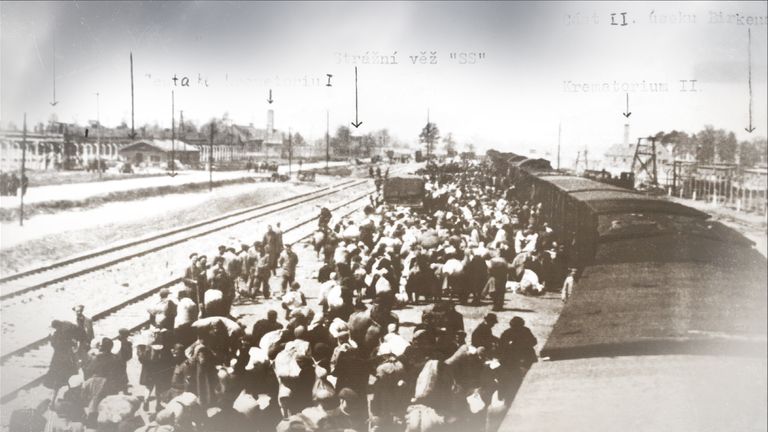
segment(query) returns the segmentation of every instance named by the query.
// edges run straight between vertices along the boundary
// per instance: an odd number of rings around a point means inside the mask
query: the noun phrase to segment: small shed
[[[170,161],[172,152],[174,159],[182,164],[193,166],[198,165],[200,160],[200,152],[198,148],[178,140],[173,141],[169,140],[145,139],[131,143],[119,151],[120,156],[124,158],[126,162],[130,163],[135,166],[164,166]]]

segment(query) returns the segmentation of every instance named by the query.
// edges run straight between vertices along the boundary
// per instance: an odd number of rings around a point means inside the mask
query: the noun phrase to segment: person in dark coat
[[[189,293],[190,291],[190,298],[192,295],[195,291],[197,282],[196,277],[198,270],[197,263],[198,257],[198,253],[190,253],[189,258],[190,262],[184,273],[183,282]]]
[[[537,343],[537,339],[525,324],[524,320],[519,317],[514,317],[510,320],[509,328],[504,331],[500,338],[500,359],[501,365],[500,372],[500,397],[506,400],[514,394],[521,383],[526,370],[530,367],[532,363],[537,361],[537,357],[534,348]]]
[[[73,375],[77,374],[78,370],[77,358],[75,354],[75,349],[79,341],[83,339],[82,330],[79,326],[69,322],[55,320],[51,322],[51,327],[54,331],[51,337],[51,344],[53,348],[53,354],[48,372],[46,374],[43,383],[47,388],[54,390],[54,399],[58,389],[67,384],[69,378]]]
[[[121,384],[120,391],[127,391],[129,382],[127,374],[127,363],[133,358],[133,344],[127,339],[130,333],[127,329],[123,328],[119,330],[118,340],[120,343],[120,348],[117,354],[122,363],[120,370],[120,378],[119,380]]]
[[[263,237],[262,242],[265,251],[269,257],[269,268],[274,276],[276,274],[277,263],[281,250],[281,239],[277,232],[273,230],[272,226],[268,224],[267,230]]]
[[[288,397],[284,406],[288,409],[291,414],[298,413],[313,404],[313,397],[312,392],[316,379],[315,368],[311,358],[307,356],[301,355],[295,359],[300,368],[300,372],[298,377],[289,380],[284,378],[284,383],[291,391],[291,395]]]
[[[195,394],[198,398],[202,407],[205,408],[211,407],[216,401],[216,391],[219,384],[219,379],[217,373],[216,365],[213,359],[213,352],[207,347],[199,344],[196,348],[192,358],[183,363],[174,373],[173,382],[176,383],[183,382],[185,391]]]
[[[504,266],[493,266],[490,271],[490,277],[493,278],[494,284],[494,290],[491,294],[493,302],[493,306],[492,310],[497,312],[503,310],[507,278],[508,278],[508,269]]]
[[[488,279],[488,268],[484,259],[478,255],[472,254],[472,256],[465,268],[466,280],[469,292],[464,294],[465,298],[462,300],[462,304],[471,293],[472,296],[472,305],[480,305],[481,294]]]
[[[252,328],[251,337],[251,342],[252,346],[258,346],[263,336],[270,332],[282,329],[283,325],[277,321],[278,317],[277,311],[273,310],[268,310],[266,319],[261,319],[255,322]]]
[[[147,388],[147,396],[144,403],[145,409],[149,408],[149,399],[154,388],[157,401],[157,405],[159,406],[160,397],[168,390],[174,366],[173,367],[172,353],[162,340],[162,336],[159,336],[150,344],[139,343],[136,350],[137,358],[142,366],[141,370],[139,383]]]
[[[525,326],[525,321],[520,317],[515,316],[511,319],[509,324],[509,328],[502,333],[500,340],[501,359],[503,363],[527,369],[538,359],[534,349],[538,341],[529,328]]]
[[[205,255],[198,257],[195,278],[195,284],[196,292],[192,298],[199,307],[204,316],[205,313],[204,302],[204,295],[206,290],[209,289],[209,283],[207,275],[208,264],[207,263],[207,258]]]
[[[471,344],[477,348],[483,347],[491,353],[496,343],[496,339],[492,331],[493,326],[499,322],[495,313],[488,313],[483,320],[472,333],[471,338]]]
[[[122,377],[125,375],[125,366],[122,360],[116,355],[111,352],[114,344],[110,338],[104,337],[101,341],[99,352],[87,366],[84,372],[85,379],[96,377],[105,378],[105,382],[102,395],[106,396],[119,393],[120,390],[124,388],[125,384]]]

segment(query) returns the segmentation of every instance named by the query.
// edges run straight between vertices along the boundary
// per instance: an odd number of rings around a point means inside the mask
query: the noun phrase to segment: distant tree
[[[455,157],[457,153],[456,148],[456,143],[453,137],[451,131],[442,139],[444,147],[448,157]]]
[[[685,132],[674,130],[668,133],[660,132],[655,135],[656,141],[658,143],[672,146],[672,153],[676,156],[680,156],[687,153],[695,156],[696,152],[695,140]]]
[[[301,134],[297,132],[293,135],[292,140],[292,144],[294,147],[307,145],[305,140]]]
[[[474,153],[476,149],[474,144],[472,143],[466,143],[465,145],[466,151],[470,153]]]
[[[696,161],[699,163],[713,163],[715,156],[715,147],[718,140],[718,134],[712,125],[707,125],[704,130],[700,131],[695,135],[696,151]]]
[[[421,132],[419,136],[420,143],[425,145],[426,152],[429,156],[433,153],[434,145],[438,141],[440,137],[438,128],[436,124],[432,122],[428,122],[424,127]]]
[[[746,168],[753,167],[757,165],[766,163],[766,159],[768,156],[768,141],[764,138],[756,138],[751,141],[744,141],[739,144],[739,165]]]
[[[718,134],[717,153],[720,163],[735,163],[738,143],[734,133],[730,132],[726,134],[724,130],[720,130],[723,134]]]
[[[360,137],[360,155],[367,157],[373,154],[378,146],[378,142],[377,135],[372,134],[372,132]]]
[[[351,132],[349,128],[345,126],[339,126],[336,131],[335,136],[330,139],[330,145],[336,155],[343,155],[350,156],[351,140]]]

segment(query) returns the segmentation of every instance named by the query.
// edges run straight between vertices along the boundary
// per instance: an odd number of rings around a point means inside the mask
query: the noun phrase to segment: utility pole
[[[97,168],[99,179],[102,179],[101,158],[100,160],[101,154],[101,129],[100,120],[99,97],[100,93],[96,91],[97,118]]]
[[[329,168],[329,160],[330,156],[329,147],[329,111],[327,108],[326,113],[326,163],[325,167],[326,173],[327,175]]]
[[[588,161],[588,150],[585,144],[584,154],[585,170],[589,170]]]
[[[561,151],[560,153],[561,147],[561,123],[559,123],[558,128],[558,135],[557,156],[557,170],[560,170],[560,157]]]
[[[170,168],[171,172],[170,174],[172,177],[175,176],[175,101],[174,90],[172,90],[172,134],[171,139],[172,143],[171,154]]]
[[[25,185],[24,187],[25,171],[26,145],[27,130],[26,113],[24,113],[23,132],[23,137],[21,145],[22,147],[22,155],[20,171],[21,176],[20,179],[20,218],[19,220],[20,226],[23,226],[24,214],[24,199]]]
[[[289,171],[289,179],[292,175],[292,135],[290,127],[289,130],[288,151]]]
[[[212,119],[211,122],[210,133],[209,156],[209,191],[212,191],[212,177],[213,155],[213,146],[215,130],[215,119]]]
[[[135,139],[136,136],[134,126],[134,83],[133,68],[133,64],[132,51],[130,54],[130,67],[131,89],[131,139]]]
[[[184,123],[183,110],[180,110],[180,136],[179,136],[182,141],[184,140]]]
[[[427,137],[427,164],[428,164],[431,158],[431,153],[432,141],[430,131],[430,122],[429,113],[429,109],[428,107],[427,114],[427,125],[426,129]]]

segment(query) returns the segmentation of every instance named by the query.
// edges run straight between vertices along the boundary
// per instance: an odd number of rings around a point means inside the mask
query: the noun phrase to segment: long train
[[[579,271],[576,285],[540,354],[542,359],[529,370],[499,431],[682,431],[733,431],[766,430],[768,381],[767,370],[766,314],[768,277],[765,258],[754,249],[754,243],[728,227],[710,220],[708,215],[684,205],[553,170],[548,161],[493,151],[487,153],[496,173],[518,200],[543,203],[543,217],[570,246],[570,260]]]

